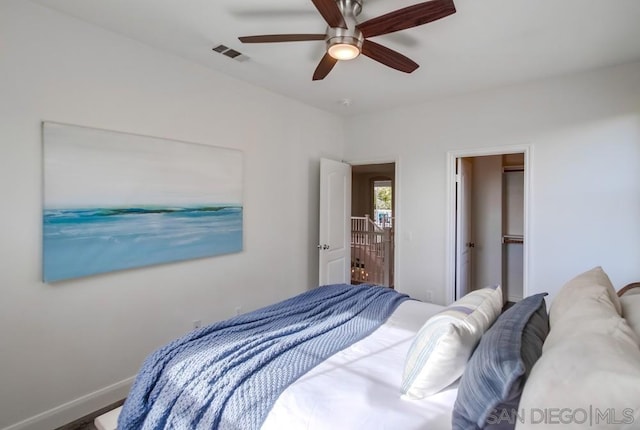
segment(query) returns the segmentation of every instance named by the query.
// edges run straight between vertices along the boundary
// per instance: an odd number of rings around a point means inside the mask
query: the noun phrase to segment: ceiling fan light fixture
[[[345,61],[354,59],[360,55],[360,49],[356,46],[351,44],[345,43],[340,43],[332,45],[328,48],[328,54],[335,59]]]

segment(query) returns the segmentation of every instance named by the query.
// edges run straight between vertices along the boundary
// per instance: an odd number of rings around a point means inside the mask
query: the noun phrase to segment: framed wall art
[[[156,264],[240,252],[243,247],[243,205],[242,201],[243,155],[241,151],[212,146],[48,122],[43,122],[44,182],[43,227],[43,276],[45,283]]]

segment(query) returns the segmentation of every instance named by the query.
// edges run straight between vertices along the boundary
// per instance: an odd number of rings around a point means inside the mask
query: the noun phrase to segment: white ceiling
[[[311,78],[317,64],[324,53],[324,41],[269,44],[241,44],[237,36],[282,33],[325,33],[326,25],[310,0],[32,0],[38,3],[251,83],[328,111],[346,113],[370,112],[396,106],[605,66],[640,60],[640,0],[455,0],[457,13],[441,20],[419,27],[371,39],[403,53],[422,66],[409,76],[362,56],[351,62],[340,62],[325,80],[313,82]],[[415,0],[366,0],[359,22],[419,2]],[[212,48],[221,43],[249,56],[249,61],[239,62],[213,52]],[[343,105],[344,98],[353,101],[348,108]]]

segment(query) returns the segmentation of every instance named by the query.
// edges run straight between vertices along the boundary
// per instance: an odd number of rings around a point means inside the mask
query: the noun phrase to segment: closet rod
[[[502,243],[505,244],[515,243],[518,244],[523,244],[524,240],[524,237],[519,235],[504,235],[502,239]]]

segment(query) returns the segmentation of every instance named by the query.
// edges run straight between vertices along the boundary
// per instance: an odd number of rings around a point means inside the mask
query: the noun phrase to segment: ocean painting
[[[88,128],[45,122],[43,126],[44,156],[43,277],[45,283],[168,262],[206,257],[243,251],[242,153],[237,150]]]

